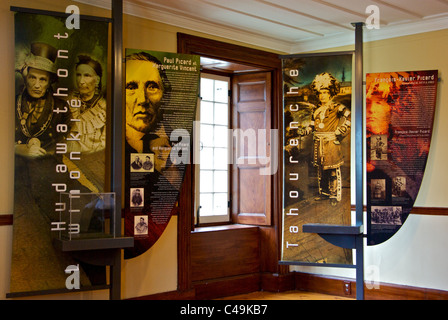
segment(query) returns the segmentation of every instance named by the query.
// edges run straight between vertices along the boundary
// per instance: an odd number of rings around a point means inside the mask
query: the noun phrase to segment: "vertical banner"
[[[366,119],[367,173],[367,193],[368,245],[374,245],[382,243],[394,235],[404,223],[411,211],[421,185],[429,151],[432,133],[435,110],[438,76],[438,70],[423,71],[379,73],[366,74]]]
[[[30,13],[15,13],[15,133],[15,172],[13,240],[10,293],[18,293],[54,290],[69,288],[66,281],[74,269],[79,277],[79,288],[105,283],[105,268],[83,264],[55,248],[52,240],[63,230],[76,234],[91,228],[90,220],[80,217],[84,224],[68,225],[60,220],[60,197],[62,193],[94,193],[103,192],[105,187],[107,109],[106,92],[108,45],[108,22],[82,19],[76,28],[66,26],[66,18]]]
[[[169,222],[172,215],[177,213],[177,204],[186,166],[190,161],[190,142],[198,99],[200,74],[200,57],[182,54],[126,49],[126,79],[125,90],[126,104],[125,177],[125,235],[134,237],[134,247],[125,249],[125,259],[135,258],[145,252],[159,239]]]
[[[353,53],[329,53],[331,54],[286,57],[282,60],[283,70],[284,134],[283,227],[282,260],[307,263],[338,264],[352,264],[351,250],[339,248],[323,240],[318,234],[302,233],[302,225],[309,223],[336,224],[350,225],[351,204],[350,197],[350,150],[352,78]]]

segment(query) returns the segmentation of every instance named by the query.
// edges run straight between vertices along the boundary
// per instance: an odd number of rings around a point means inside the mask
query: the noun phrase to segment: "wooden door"
[[[271,72],[262,72],[253,74],[237,75],[233,77],[232,94],[233,109],[232,114],[233,142],[232,173],[232,217],[234,223],[261,225],[271,225],[271,175],[261,174],[269,166],[270,152],[271,106]]]

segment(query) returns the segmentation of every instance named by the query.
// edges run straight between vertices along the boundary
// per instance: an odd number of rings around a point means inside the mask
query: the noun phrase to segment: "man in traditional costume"
[[[57,129],[58,125],[65,124],[68,126],[70,119],[70,111],[68,113],[65,101],[53,96],[53,91],[51,86],[57,78],[56,74],[57,69],[54,63],[57,55],[57,50],[53,47],[44,43],[33,43],[31,46],[31,51],[25,60],[19,71],[22,75],[24,82],[24,89],[16,98],[15,153],[21,156],[35,158],[53,154],[57,143],[63,140],[65,133]],[[59,112],[54,112],[54,110],[59,110]]]
[[[319,196],[315,200],[330,199],[333,206],[338,202],[341,201],[341,167],[344,161],[341,148],[341,142],[344,138],[349,133],[351,124],[351,114],[350,109],[339,103],[334,102],[333,99],[340,91],[340,85],[336,78],[329,73],[325,72],[316,76],[311,85],[311,89],[315,92],[319,100],[316,110],[313,112],[310,125],[307,129],[307,133],[314,132],[313,157],[313,164],[318,170],[318,178]]]
[[[70,125],[71,114],[67,102],[54,96],[52,85],[57,81],[57,67],[55,63],[58,51],[51,45],[37,42],[31,44],[30,51],[24,54],[25,58],[19,62],[17,68],[23,79],[24,87],[16,97],[15,109],[16,113],[15,140],[14,230],[12,263],[11,276],[11,292],[24,292],[35,291],[34,282],[38,279],[45,279],[45,283],[40,283],[38,287],[50,290],[64,288],[67,276],[64,271],[68,266],[77,264],[73,258],[53,246],[53,238],[57,233],[51,231],[51,222],[60,220],[59,214],[55,210],[55,203],[60,201],[59,196],[52,184],[67,183],[67,174],[58,173],[56,166],[62,164],[62,155],[56,152],[57,143],[66,144],[65,137],[70,130]],[[92,284],[81,266],[80,271],[80,281],[82,286]]]

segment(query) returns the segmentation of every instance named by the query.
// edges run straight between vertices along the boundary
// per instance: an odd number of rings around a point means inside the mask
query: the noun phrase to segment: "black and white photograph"
[[[377,200],[385,200],[386,198],[386,183],[385,179],[372,179],[371,182],[371,195],[372,199]]]
[[[148,233],[148,216],[144,215],[139,215],[141,216],[135,216],[134,218],[134,222],[135,228],[134,226],[135,234],[136,235],[147,235]]]
[[[392,179],[392,197],[396,197],[396,198],[400,197],[404,197],[406,194],[406,177],[404,176],[397,176]]]
[[[372,224],[396,225],[401,225],[402,223],[401,214],[402,216],[402,207],[398,206],[372,206],[371,220]]]
[[[133,172],[154,172],[155,165],[154,162],[154,154],[152,153],[133,153],[129,156],[131,157],[130,162],[130,171]]]
[[[388,159],[387,152],[388,143],[387,142],[387,135],[374,135],[370,138],[371,140],[371,145],[370,143],[371,148],[370,152],[371,160],[386,160]]]
[[[130,207],[133,208],[140,208],[144,207],[144,188],[131,188],[131,192]]]

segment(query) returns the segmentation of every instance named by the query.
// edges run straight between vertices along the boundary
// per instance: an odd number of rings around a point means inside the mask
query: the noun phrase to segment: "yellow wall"
[[[448,49],[448,29],[432,32],[372,42],[368,42],[370,31],[364,29],[364,73],[403,71],[430,70],[437,69],[442,80],[439,84],[432,142],[425,174],[419,194],[416,200],[415,206],[424,207],[448,207],[448,201],[446,183],[448,176],[448,167],[445,162],[448,157],[448,128],[447,124],[448,114],[448,60],[446,56]],[[375,281],[444,290],[448,290],[448,278],[445,271],[448,266],[448,258],[445,253],[448,240],[448,216],[435,216],[417,215],[411,214],[400,230],[389,240],[379,245],[367,247],[365,251],[365,278],[369,281]],[[329,268],[295,267],[291,270],[322,274],[355,277],[354,270],[345,270]],[[353,46],[339,48],[333,48],[334,51],[345,50],[354,50]]]
[[[13,214],[14,155],[14,93],[14,78],[13,74],[14,58],[14,21],[10,6],[65,12],[66,7],[71,4],[77,5],[83,15],[106,17],[111,17],[110,11],[67,0],[56,1],[52,0],[1,0],[0,5],[0,42],[3,46],[0,50],[0,74],[9,75],[0,79],[0,94],[3,98],[0,108],[0,131],[2,138],[0,142],[0,177],[0,214]],[[162,292],[175,291],[177,287],[177,217],[173,217],[162,236],[153,247],[144,254],[136,258],[123,261],[122,286],[122,298],[129,298],[143,296]],[[123,20],[123,48],[130,48],[171,52],[177,52],[177,31],[200,36],[206,35],[132,16],[124,15]],[[0,230],[0,299],[4,298],[9,286],[10,263],[12,236],[12,226],[2,226]],[[108,291],[99,291],[92,293],[83,293],[68,295],[69,299],[108,299]],[[66,299],[67,296],[53,296],[44,297],[51,299],[58,298]],[[217,37],[206,36],[218,40],[224,40]],[[235,41],[226,41],[237,44],[242,44]]]
[[[448,49],[448,29],[441,31],[380,41],[364,43],[364,72],[399,71],[430,69],[438,69],[442,80],[440,84],[432,145],[422,189],[415,205],[431,207],[435,206],[448,207],[448,200],[445,181],[448,176],[448,167],[445,163],[448,158],[447,138],[448,134],[448,126],[444,124],[448,118],[448,84],[444,78],[448,78],[448,60],[446,56]],[[445,245],[448,241],[448,217],[443,217],[411,215],[398,234],[386,243],[366,250],[366,278],[377,276],[370,271],[379,269],[379,280],[391,283],[404,284],[448,290],[448,278],[446,272],[448,261]],[[12,214],[13,208],[14,159],[13,155],[14,133],[14,80],[13,72],[14,58],[13,13],[9,11],[10,6],[26,7],[45,10],[64,11],[68,3],[80,6],[81,14],[110,17],[109,11],[91,7],[67,0],[60,1],[48,0],[1,0],[0,5],[0,74],[7,75],[0,78],[0,94],[1,98],[0,115],[0,164],[0,214]],[[141,256],[123,263],[122,298],[129,298],[176,290],[177,284],[177,217],[171,221],[162,237],[148,252]],[[238,44],[239,43],[208,36],[159,23],[125,15],[124,20],[124,47],[162,51],[176,52],[176,32],[183,32]],[[12,232],[12,226],[1,226],[0,231],[0,299],[4,299],[9,287],[9,281]],[[45,298],[76,299],[108,299],[108,291],[100,291],[58,296],[50,296]],[[302,267],[296,269],[307,272],[330,274],[346,274],[338,270]],[[346,275],[354,277],[350,270]],[[370,265],[378,268],[368,269]],[[367,30],[364,37],[368,40]]]

